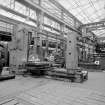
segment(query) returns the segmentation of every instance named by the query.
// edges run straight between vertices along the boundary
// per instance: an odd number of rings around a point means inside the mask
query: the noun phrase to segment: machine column
[[[78,34],[77,33],[72,31],[73,32],[69,32],[67,36],[67,44],[66,57],[66,67],[68,70],[72,69],[70,70],[75,69],[78,67],[78,59],[77,46],[77,39],[76,38]]]

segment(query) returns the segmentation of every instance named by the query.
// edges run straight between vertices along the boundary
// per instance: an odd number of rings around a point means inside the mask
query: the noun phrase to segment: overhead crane
[[[101,21],[97,22],[91,23],[81,25],[80,28],[82,32],[83,37],[88,37],[87,33],[90,32],[94,31],[95,30],[101,30],[105,29],[105,21]]]
[[[105,21],[100,21],[98,22],[91,23],[85,24],[80,26],[80,28],[82,31],[82,37],[92,37],[87,35],[89,34],[86,34],[91,31],[97,30],[101,30],[105,29]],[[96,38],[95,34],[94,37],[95,38],[97,39],[97,43],[99,43],[104,42],[105,38],[105,37],[102,37]]]
[[[98,30],[99,29],[100,31],[100,28],[104,28],[105,26],[105,21],[101,21],[97,22],[91,23],[80,25],[82,26],[79,26],[83,28],[84,26],[87,30],[88,31]]]

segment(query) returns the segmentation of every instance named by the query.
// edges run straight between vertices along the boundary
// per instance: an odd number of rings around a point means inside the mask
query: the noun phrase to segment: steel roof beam
[[[9,8],[2,5],[0,5],[0,8],[10,13],[14,14],[23,18],[27,18],[28,17],[14,10]],[[36,20],[35,20],[31,18],[28,18],[35,23],[36,23]]]
[[[0,21],[2,21],[6,22],[10,24],[16,25],[22,23],[26,25],[31,27],[37,31],[36,27],[30,25],[23,22],[21,22],[17,20],[8,18],[8,17],[0,15]],[[52,38],[56,38],[57,37],[59,39],[65,40],[65,41],[67,40],[63,38],[65,37],[61,37],[61,35],[60,34],[56,34],[45,30],[42,30],[42,34],[45,34],[46,36],[46,34],[51,36]],[[39,34],[40,34],[40,33],[39,32]]]
[[[85,27],[86,31],[86,32],[98,30],[102,30],[105,29],[105,21],[99,21],[101,22],[96,22],[82,25],[80,27],[83,31]]]
[[[69,14],[67,15],[74,19],[75,22],[75,20],[82,24],[82,22],[81,22],[74,16],[66,9],[60,4],[55,0],[48,0],[51,2],[55,5],[66,13]]]
[[[84,27],[88,28],[96,26],[100,27],[98,26],[105,26],[105,21],[101,21],[99,22],[90,23],[86,24],[80,26],[83,27]]]
[[[43,14],[46,16],[47,16],[52,19],[60,23],[60,24],[64,24],[70,28],[72,30],[78,32],[78,30],[76,28],[72,27],[70,26],[72,25],[68,25],[70,24],[57,17],[52,14],[46,10],[44,9],[46,8],[41,7],[41,6],[34,3],[34,5],[31,1],[27,0],[15,0],[26,6],[32,9],[39,10],[45,13]]]
[[[22,18],[26,18],[28,17],[16,11],[6,7],[2,5],[0,5],[0,8],[6,11],[16,15],[22,17]],[[56,31],[60,33],[60,30],[57,29],[52,27],[49,25],[43,23],[42,25],[50,28],[51,30],[51,28]],[[36,20],[29,18],[29,19],[35,23],[36,23]]]

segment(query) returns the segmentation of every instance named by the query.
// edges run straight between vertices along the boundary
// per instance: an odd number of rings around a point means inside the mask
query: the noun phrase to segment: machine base
[[[1,75],[0,77],[0,81],[4,80],[13,79],[15,78],[15,75],[11,74],[7,75]]]

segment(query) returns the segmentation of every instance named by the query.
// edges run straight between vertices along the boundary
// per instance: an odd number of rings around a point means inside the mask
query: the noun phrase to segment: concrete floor
[[[0,105],[59,105],[57,104],[64,105],[105,105],[105,72],[89,72],[89,80],[84,82],[85,83],[73,83],[55,80],[44,78],[37,78],[28,76],[28,77],[17,76],[16,79],[5,81],[0,82]]]
[[[104,93],[105,95],[105,72],[89,72],[89,77],[88,81],[83,82],[82,84],[78,84],[77,83],[75,84],[74,82],[72,86],[81,87],[81,88],[90,89],[94,91],[98,91]]]

